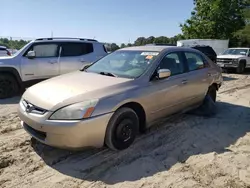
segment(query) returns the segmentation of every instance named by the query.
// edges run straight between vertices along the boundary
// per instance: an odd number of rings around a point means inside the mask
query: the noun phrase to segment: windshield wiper
[[[108,72],[100,72],[99,74],[108,76],[117,77],[118,77],[118,76],[112,73]]]
[[[83,68],[79,70],[82,71],[88,72],[85,70],[93,64],[94,63],[89,63],[91,64],[87,64],[82,67]]]

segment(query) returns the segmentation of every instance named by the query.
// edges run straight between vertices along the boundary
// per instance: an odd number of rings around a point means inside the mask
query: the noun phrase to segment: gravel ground
[[[0,100],[0,187],[53,187],[57,188],[70,187],[120,187],[124,188],[131,187],[164,187],[178,188],[187,187],[210,187],[223,188],[227,187],[238,188],[250,187],[250,107],[250,75],[224,74],[224,84],[218,93],[217,114],[209,118],[187,114],[174,116],[155,126],[145,134],[140,136],[132,147],[124,151],[114,152],[107,149],[92,149],[76,152],[62,150],[46,146],[33,140],[22,128],[16,110],[19,99],[18,97],[6,100]]]

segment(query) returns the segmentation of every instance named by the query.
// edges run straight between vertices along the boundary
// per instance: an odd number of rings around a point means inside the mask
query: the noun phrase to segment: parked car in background
[[[34,84],[40,81],[56,76],[81,69],[84,65],[95,61],[108,54],[103,44],[97,41],[92,39],[72,38],[41,38],[30,42],[12,56],[8,58],[0,58],[0,98],[5,98],[13,96],[18,93],[21,89]]]
[[[213,49],[212,47],[204,45],[189,45],[189,47],[200,51],[206,55],[208,57],[215,63],[216,63],[217,54],[216,53]],[[153,43],[151,44],[146,44],[146,46],[177,46],[174,44],[165,44],[157,43]]]
[[[208,57],[215,63],[216,63],[217,55],[215,51],[214,51],[212,47],[204,45],[195,45],[193,46],[189,46],[192,48],[200,51],[206,55]]]
[[[9,56],[11,56],[11,54],[9,50],[8,51],[7,47],[3,46],[0,46],[0,57]]]
[[[177,41],[177,46],[188,47],[197,45],[202,46],[202,45],[207,46],[208,46],[212,47],[214,51],[215,51],[217,55],[224,52],[227,48],[228,49],[229,44],[229,40],[225,40],[211,39],[188,39],[186,40],[181,40]]]
[[[172,114],[184,112],[197,107],[203,103],[205,96],[209,96],[216,102],[216,92],[220,88],[222,81],[221,69],[206,56],[199,51],[194,49],[181,47],[157,46],[139,46],[120,49],[102,58],[94,63],[79,71],[59,76],[39,83],[27,89],[22,98],[19,104],[18,113],[24,128],[30,135],[41,142],[52,146],[64,148],[77,149],[88,146],[101,147],[105,144],[110,148],[114,150],[120,150],[128,148],[134,141],[139,131],[143,131],[148,128],[160,119]]]
[[[248,48],[229,48],[223,53],[217,57],[217,64],[223,69],[233,69],[238,73],[243,73],[245,70],[245,68],[249,68],[250,66],[250,49]]]

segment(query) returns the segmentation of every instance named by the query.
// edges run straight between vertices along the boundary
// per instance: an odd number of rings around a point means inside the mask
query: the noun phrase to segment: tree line
[[[5,46],[10,49],[18,49],[18,50],[20,49],[30,41],[22,40],[10,40],[7,38],[0,38],[0,46]]]
[[[109,51],[114,51],[120,48],[143,45],[154,43],[163,44],[176,44],[178,40],[189,39],[229,39],[230,42],[229,45],[232,46],[250,47],[250,0],[193,0],[194,5],[194,9],[191,13],[190,18],[180,25],[182,33],[177,35],[173,37],[162,36],[158,37],[151,36],[147,37],[140,37],[135,40],[134,43],[127,43],[129,44],[122,43],[120,46],[115,43],[105,44]],[[29,41],[21,40],[10,40],[6,38],[0,39],[0,44],[11,48],[19,49]]]
[[[111,44],[111,51],[128,46],[135,46],[148,44],[152,43],[167,44],[176,44],[177,40],[190,39],[229,39],[229,46],[242,47],[250,47],[250,0],[193,0],[194,8],[191,14],[190,18],[180,25],[182,33],[170,38],[165,36],[157,37],[151,36],[147,38],[143,37],[137,38],[133,44],[121,44],[121,46],[116,45],[115,43]]]

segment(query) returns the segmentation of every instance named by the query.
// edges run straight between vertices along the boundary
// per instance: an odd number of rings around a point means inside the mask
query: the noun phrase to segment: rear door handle
[[[187,84],[189,82],[186,80],[182,80],[182,84]]]

